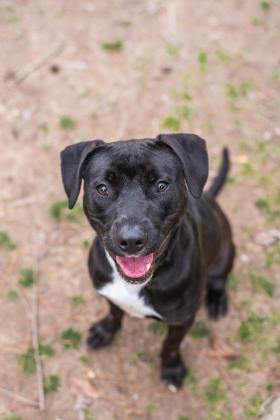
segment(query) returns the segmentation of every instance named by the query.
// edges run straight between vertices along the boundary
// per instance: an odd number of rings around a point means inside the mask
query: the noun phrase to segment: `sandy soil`
[[[0,6],[0,93],[1,143],[0,166],[1,191],[0,230],[10,236],[0,242],[0,386],[37,402],[38,388],[35,374],[25,373],[19,359],[32,345],[30,311],[26,302],[32,302],[35,295],[39,296],[39,334],[41,343],[50,343],[55,353],[51,356],[42,355],[44,376],[56,375],[61,383],[58,389],[46,395],[44,412],[4,395],[0,389],[0,417],[7,420],[12,413],[23,419],[94,419],[98,420],[127,419],[175,420],[242,419],[256,418],[263,401],[270,395],[278,394],[280,385],[279,344],[279,247],[275,244],[266,245],[257,238],[260,233],[279,228],[280,210],[279,184],[280,180],[279,65],[280,1],[261,2],[256,0],[206,1],[163,0],[59,1],[2,0]],[[208,322],[203,307],[198,317],[214,338],[187,336],[181,350],[192,372],[183,390],[173,395],[160,380],[158,356],[162,338],[150,322],[126,317],[123,330],[110,348],[88,355],[84,342],[89,325],[106,313],[106,303],[92,289],[86,267],[87,251],[85,241],[91,241],[94,236],[83,215],[78,212],[74,221],[64,214],[59,221],[50,215],[50,206],[65,199],[59,172],[59,151],[68,144],[84,139],[101,138],[107,140],[148,137],[176,129],[199,134],[207,140],[211,165],[211,177],[215,173],[223,144],[230,147],[232,158],[231,178],[219,200],[232,222],[238,254],[230,288],[231,306],[229,315],[219,323]],[[83,336],[79,349],[64,349],[61,332],[71,327]],[[18,284],[21,270],[28,267],[40,273],[35,284],[27,289]],[[239,356],[234,362],[228,359]]]

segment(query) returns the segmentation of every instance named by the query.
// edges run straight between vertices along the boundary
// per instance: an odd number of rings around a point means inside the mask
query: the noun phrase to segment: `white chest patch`
[[[103,288],[97,290],[100,294],[104,296],[114,303],[130,315],[141,318],[148,316],[155,316],[162,319],[161,315],[150,306],[145,303],[144,298],[140,294],[142,288],[147,284],[149,280],[144,283],[139,285],[135,284],[130,284],[125,281],[118,272],[114,261],[106,251],[107,258],[111,266],[113,271],[112,276],[112,281],[104,286]]]

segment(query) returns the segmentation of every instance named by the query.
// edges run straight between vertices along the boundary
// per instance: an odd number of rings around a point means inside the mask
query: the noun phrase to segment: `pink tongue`
[[[147,273],[153,261],[153,253],[149,254],[150,255],[139,257],[126,257],[116,256],[116,260],[119,265],[124,273],[127,277],[135,278],[142,277]]]

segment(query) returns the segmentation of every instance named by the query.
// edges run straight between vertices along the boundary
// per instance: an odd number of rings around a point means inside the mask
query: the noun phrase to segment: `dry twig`
[[[32,73],[45,65],[52,59],[57,56],[61,54],[61,53],[64,48],[64,43],[61,43],[58,45],[50,51],[44,56],[35,61],[28,64],[14,75],[14,79],[15,83],[19,84]]]
[[[2,387],[0,387],[0,393],[18,401],[22,402],[22,403],[36,407],[40,406],[38,405],[40,404],[36,401],[31,400],[15,393],[6,389]]]

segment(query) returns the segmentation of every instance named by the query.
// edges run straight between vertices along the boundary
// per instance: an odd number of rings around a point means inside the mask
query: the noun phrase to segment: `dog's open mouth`
[[[141,283],[145,281],[152,274],[154,258],[154,254],[152,253],[145,256],[133,257],[134,256],[128,257],[116,256],[116,261],[122,274],[123,274],[125,279],[131,283]]]

